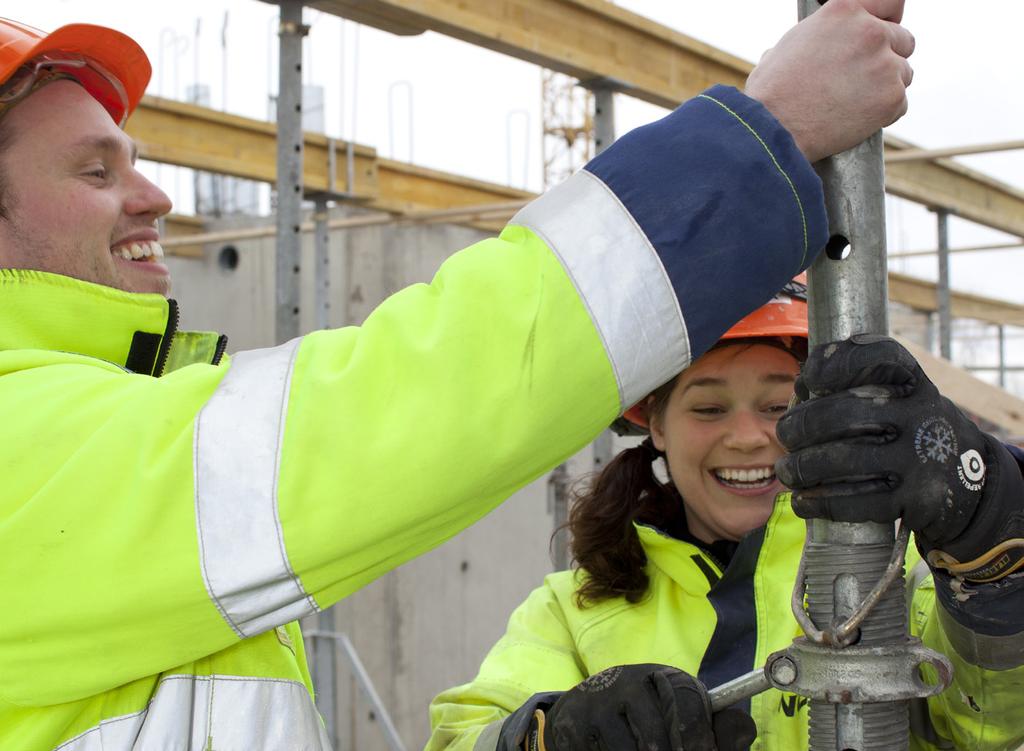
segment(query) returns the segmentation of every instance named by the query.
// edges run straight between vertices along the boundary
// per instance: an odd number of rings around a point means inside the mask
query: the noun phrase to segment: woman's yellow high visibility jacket
[[[550,575],[511,616],[506,633],[489,652],[473,682],[440,693],[430,706],[433,732],[426,751],[494,751],[502,720],[536,693],[567,690],[594,673],[619,664],[662,663],[687,671],[714,687],[764,664],[768,656],[802,635],[790,609],[790,600],[805,534],[805,522],[792,513],[788,494],[780,494],[767,525],[746,535],[726,568],[704,550],[645,526],[636,526],[648,560],[649,592],[641,602],[632,605],[619,596],[581,610],[574,597],[582,572],[562,571]],[[950,641],[964,637],[940,611],[932,578],[908,576],[908,588],[913,592],[910,615],[911,632],[954,662],[954,682],[944,693],[911,706],[911,750],[956,749],[963,751],[1014,751],[1024,744],[1024,709],[1020,704],[1024,667],[987,670],[964,660]],[[748,708],[759,729],[753,751],[796,751],[807,748],[808,700],[773,688],[751,699]],[[928,571],[911,545],[907,570]],[[1024,623],[1024,615],[1016,614],[1016,623]],[[1022,637],[1016,636],[1018,654]]]
[[[629,134],[572,178],[524,208],[500,235],[453,255],[429,284],[414,285],[382,303],[361,326],[316,332],[273,348],[223,357],[217,336],[177,332],[175,306],[160,296],[130,294],[39,271],[0,270],[0,573],[0,749],[318,749],[327,745],[315,707],[296,620],[333,604],[383,573],[443,542],[596,436],[615,416],[705,351],[729,325],[763,303],[811,261],[828,236],[820,182],[787,133],[761,105],[732,89],[715,87],[663,119]]]

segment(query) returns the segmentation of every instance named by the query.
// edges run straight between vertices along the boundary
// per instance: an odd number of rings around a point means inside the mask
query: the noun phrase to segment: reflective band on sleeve
[[[314,599],[305,592],[287,558],[277,506],[277,480],[292,366],[301,338],[277,347],[235,354],[226,375],[197,418],[194,441],[195,506],[202,571],[207,590],[224,618],[240,637],[251,636],[319,611]]]
[[[622,410],[632,406],[655,388],[669,380],[690,363],[690,348],[685,323],[673,287],[654,248],[626,209],[602,181],[584,169],[526,206],[510,222],[532,230],[557,254],[585,304],[604,344],[617,379]]]
[[[140,712],[102,721],[96,726],[57,747],[54,751],[106,751],[110,749],[309,749],[315,751],[329,751],[331,746],[309,693],[303,685],[294,681],[231,676],[202,676],[178,675],[165,678],[160,684],[149,706]]]

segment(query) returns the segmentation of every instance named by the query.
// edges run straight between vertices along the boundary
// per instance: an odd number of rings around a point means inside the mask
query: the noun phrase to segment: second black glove
[[[591,676],[566,693],[543,715],[543,748],[552,751],[746,751],[756,736],[756,729],[750,716],[740,710],[726,710],[713,716],[705,687],[691,675],[668,666],[653,664],[639,664],[614,667]]]

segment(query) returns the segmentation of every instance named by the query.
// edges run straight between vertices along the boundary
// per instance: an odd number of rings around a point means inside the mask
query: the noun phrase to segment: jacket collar
[[[746,554],[758,555],[769,545],[774,549],[772,556],[788,554],[799,555],[805,536],[805,523],[792,512],[790,501],[790,493],[779,493],[775,499],[771,516],[765,526],[749,532],[740,543],[740,549],[747,548]],[[689,591],[695,579],[689,575],[695,562],[694,557],[707,558],[707,554],[691,543],[679,540],[652,526],[636,524],[636,528],[649,563],[659,568]],[[738,550],[733,562],[744,556]],[[727,572],[715,572],[722,576]],[[733,567],[731,562],[726,571]],[[787,553],[778,553],[782,549]]]
[[[177,332],[178,315],[176,303],[159,295],[130,293],[60,275],[30,270],[0,269],[0,350],[39,349],[81,354],[114,363],[136,373],[157,376],[194,362],[218,363],[223,354],[227,339],[211,332]]]

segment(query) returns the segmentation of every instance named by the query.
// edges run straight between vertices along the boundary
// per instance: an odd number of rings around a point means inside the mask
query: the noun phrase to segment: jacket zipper
[[[219,335],[214,354],[210,364],[215,366],[220,364],[227,347],[228,337],[222,334],[223,335]]]
[[[159,377],[163,374],[168,358],[171,345],[179,324],[179,312],[177,302],[172,299],[168,299],[168,317],[166,329],[158,352],[156,364],[153,371],[153,377]]]

